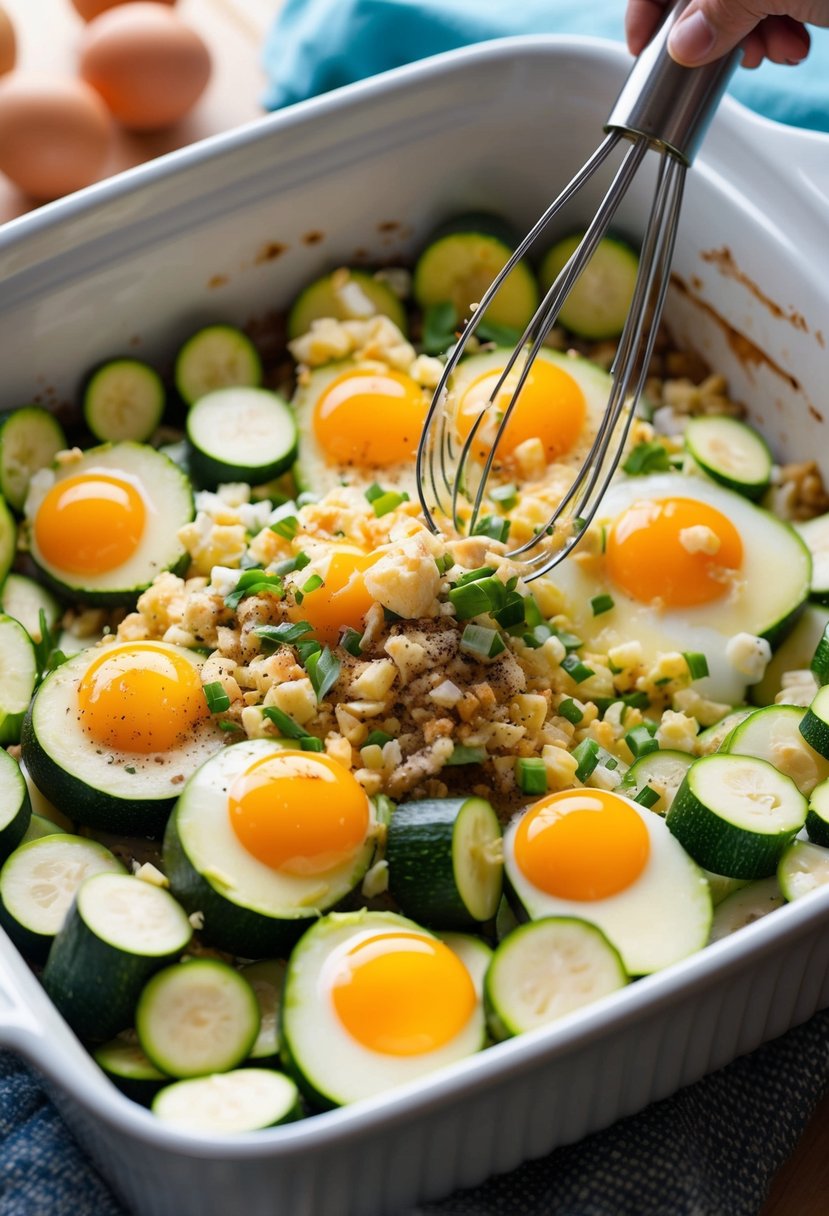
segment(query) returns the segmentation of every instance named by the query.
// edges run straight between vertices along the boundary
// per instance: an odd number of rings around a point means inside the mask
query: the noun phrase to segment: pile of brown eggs
[[[161,130],[179,121],[196,105],[211,75],[211,58],[203,39],[173,11],[174,0],[70,0],[86,24],[78,46],[78,76],[61,78],[16,70],[16,37],[9,16],[0,6],[0,171],[37,202],[55,199],[89,184],[99,178],[110,150],[114,123],[135,133]]]

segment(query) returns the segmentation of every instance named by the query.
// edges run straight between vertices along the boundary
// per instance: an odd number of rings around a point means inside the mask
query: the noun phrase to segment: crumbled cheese
[[[688,554],[699,554],[714,555],[719,551],[721,544],[720,538],[715,531],[706,525],[700,524],[681,529],[679,533],[679,543]]]
[[[361,748],[360,752],[362,763],[367,769],[374,770],[382,770],[384,766],[384,760],[382,747],[378,744],[371,744]]]
[[[135,877],[151,885],[164,889],[168,889],[170,885],[168,878],[155,866],[149,862],[145,862],[139,865],[133,862],[133,872]]]
[[[316,716],[317,710],[316,694],[310,679],[305,677],[272,686],[266,695],[264,704],[276,706],[303,727]]]
[[[241,569],[216,565],[210,570],[210,587],[215,593],[223,598],[230,594],[236,587],[241,575]]]
[[[529,734],[534,735],[541,729],[545,722],[548,710],[548,701],[543,695],[535,693],[524,693],[516,696],[509,704],[509,714],[513,722],[524,727]]]
[[[373,864],[365,874],[361,888],[362,895],[367,899],[372,899],[386,892],[389,885],[389,868],[387,860],[383,859]]]
[[[513,458],[522,477],[529,479],[538,479],[543,476],[547,465],[545,448],[540,438],[532,437],[517,445],[513,452]]]
[[[672,749],[689,753],[694,753],[698,728],[697,720],[683,713],[667,709],[663,714],[655,736],[660,748],[665,749]]]
[[[358,699],[381,700],[390,692],[398,673],[394,663],[389,659],[382,659],[369,662],[356,676],[351,679],[348,689],[349,695]]]
[[[676,691],[672,699],[673,709],[693,718],[703,727],[711,726],[722,720],[731,708],[730,704],[717,702],[704,697],[695,688],[687,688]]]
[[[621,784],[623,777],[618,768],[609,768],[605,765],[599,763],[584,783],[591,787],[606,790],[614,790]]]
[[[577,784],[576,774],[578,763],[574,756],[563,747],[549,744],[543,747],[541,755],[544,762],[547,778],[548,789],[556,791],[570,788]]]
[[[642,664],[643,654],[642,644],[638,641],[629,641],[609,648],[607,656],[611,664],[621,672],[632,670]]]
[[[385,608],[408,620],[428,616],[434,605],[440,584],[440,576],[432,556],[415,536],[395,547],[393,551],[385,554],[370,566],[364,574],[364,582],[369,595]]]
[[[749,684],[757,683],[763,676],[771,657],[771,647],[767,640],[742,631],[730,638],[726,646],[726,658],[734,669],[746,678]]]
[[[189,914],[188,919],[193,929],[197,932],[201,931],[204,927],[204,913],[200,909]]]
[[[458,704],[463,698],[463,691],[455,684],[449,680],[444,680],[434,689],[430,691],[429,697],[435,704],[445,708],[451,708]]]

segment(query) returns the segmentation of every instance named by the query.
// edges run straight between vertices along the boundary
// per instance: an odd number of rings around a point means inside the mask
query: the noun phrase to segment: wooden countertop
[[[169,131],[148,135],[118,134],[104,174],[108,175],[220,131],[231,129],[263,114],[259,99],[265,82],[259,59],[263,37],[282,0],[179,0],[178,12],[202,34],[213,52],[214,72],[211,83],[195,110],[185,121]],[[779,1172],[761,1216],[825,1216],[829,1209],[829,1092],[814,1115],[790,1161]],[[73,73],[74,47],[83,24],[68,0],[1,0],[14,23],[18,36],[18,68]],[[0,175],[0,224],[30,209],[32,204]]]

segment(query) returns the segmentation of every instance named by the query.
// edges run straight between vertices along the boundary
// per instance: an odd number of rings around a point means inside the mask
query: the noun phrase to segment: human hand
[[[808,54],[810,39],[806,24],[829,27],[829,0],[692,0],[678,19],[668,41],[668,51],[675,60],[685,66],[700,66],[722,57],[739,45],[743,48],[742,66],[755,69],[765,57],[775,63],[796,64]],[[628,46],[632,54],[639,54],[647,44],[672,0],[628,0],[625,23]]]

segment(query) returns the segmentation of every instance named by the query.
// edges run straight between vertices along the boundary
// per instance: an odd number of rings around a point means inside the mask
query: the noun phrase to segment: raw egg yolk
[[[553,794],[541,799],[524,815],[517,828],[514,846],[516,862],[521,871],[536,888],[561,899],[584,901],[604,899],[625,890],[639,877],[647,862],[650,850],[649,833],[641,817],[630,804],[612,793],[600,790],[574,790]]]
[[[56,482],[46,494],[37,511],[34,523],[35,544],[45,561],[61,570],[81,574],[101,574],[117,568],[128,560],[136,550],[143,534],[146,516],[144,499],[138,489],[123,477],[97,472],[76,475]]]
[[[671,607],[689,607],[717,600],[727,593],[733,573],[742,566],[743,548],[739,533],[728,518],[710,505],[687,498],[668,498],[661,500],[636,502],[616,519],[607,535],[606,552],[607,572],[613,583],[638,602],[649,603],[658,600]]]
[[[288,606],[288,616],[295,621],[305,620],[313,627],[313,636],[322,643],[332,646],[336,645],[343,629],[348,626],[361,632],[365,616],[374,602],[365,585],[363,574],[378,559],[374,553],[367,554],[355,548],[343,547],[334,550],[322,575],[324,584],[309,592],[304,593],[300,604],[293,603]],[[296,585],[301,588],[304,580],[300,576]]]
[[[586,407],[584,395],[578,384],[564,369],[538,358],[533,365],[510,416],[497,448],[499,456],[510,457],[525,440],[538,438],[543,445],[547,462],[551,462],[567,454],[574,447],[584,426]],[[502,373],[502,369],[481,375],[466,388],[457,405],[456,424],[460,440],[466,440],[477,418],[486,407]],[[515,377],[512,372],[479,426],[473,448],[478,459],[485,460],[494,441],[501,418],[512,397],[510,383]]]
[[[451,1041],[467,1024],[477,1004],[476,993],[468,972],[458,957],[443,942],[417,933],[387,932],[362,939],[341,957],[332,980],[332,997],[335,1010],[342,1025],[357,1042],[370,1050],[394,1056],[415,1056],[436,1050]]]
[[[369,804],[365,792],[350,772],[323,754],[286,750],[258,759],[233,781],[227,798],[230,821],[237,838],[246,850],[265,865],[290,875],[305,876],[323,874],[348,861],[363,846],[370,824]]]
[[[180,743],[192,727],[210,716],[198,670],[193,663],[160,643],[129,643],[108,647],[88,667],[78,686],[78,702],[82,727],[90,738],[104,747],[126,752],[149,753],[168,751]]]
[[[331,462],[346,465],[384,467],[413,460],[429,405],[424,391],[411,377],[391,369],[379,372],[353,369],[339,375],[318,399],[314,411],[313,422],[316,439]]]

